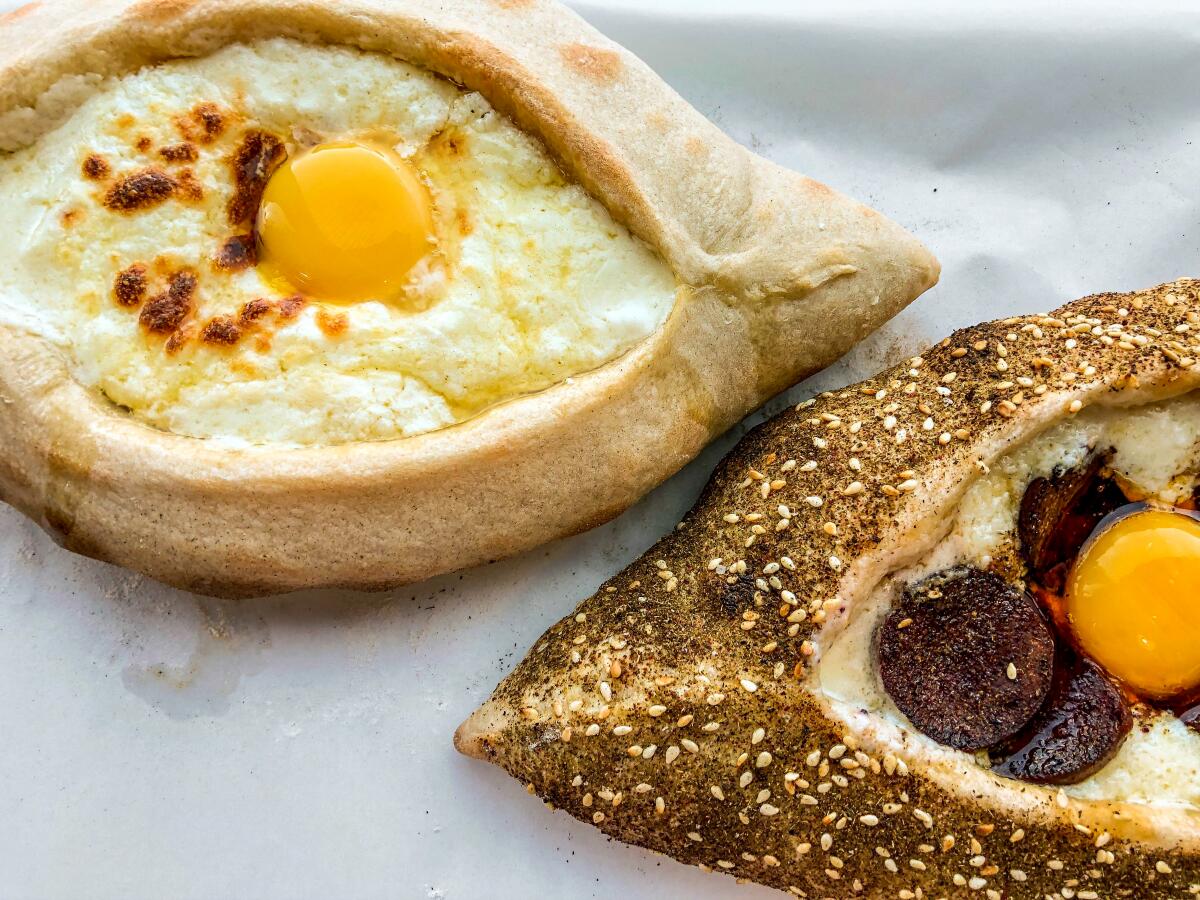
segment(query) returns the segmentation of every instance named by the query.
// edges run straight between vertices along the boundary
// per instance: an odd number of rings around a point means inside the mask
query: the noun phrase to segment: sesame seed
[[[754,682],[748,679],[741,679],[740,683],[743,689],[750,693],[755,693],[758,689],[758,685]]]

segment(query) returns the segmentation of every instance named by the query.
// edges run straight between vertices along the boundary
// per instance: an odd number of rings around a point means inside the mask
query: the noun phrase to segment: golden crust
[[[460,426],[410,439],[327,449],[232,451],[215,444],[153,431],[123,417],[70,379],[66,362],[44,342],[11,328],[0,328],[0,489],[4,498],[40,522],[69,548],[124,565],[183,588],[221,595],[245,595],[319,586],[382,588],[498,558],[597,524],[619,512],[686,462],[713,437],[772,394],[834,359],[935,282],[938,264],[914,239],[875,212],[751,154],[724,136],[633,57],[556,3],[399,0],[92,0],[47,0],[0,24],[0,151],[29,145],[86,99],[98,79],[171,57],[205,54],[231,42],[284,35],[390,53],[477,89],[549,148],[567,171],[667,260],[686,289],[666,325],[635,351],[594,373],[491,411]]]
[[[889,573],[923,557],[940,538],[962,494],[994,459],[1087,405],[1138,405],[1200,388],[1200,281],[1188,279],[1136,294],[1084,297],[1047,316],[1018,317],[962,330],[924,354],[859,385],[806,402],[756,429],[726,458],[681,526],[552,629],[455,737],[460,750],[498,763],[547,800],[619,839],[808,897],[1177,897],[1200,894],[1200,813],[1071,799],[1051,789],[1005,780],[960,757],[886,743],[880,732],[840,720],[809,685],[809,656],[844,626],[847,613]],[[718,558],[731,575],[747,573],[732,586],[712,569]],[[780,531],[781,504],[791,513]]]

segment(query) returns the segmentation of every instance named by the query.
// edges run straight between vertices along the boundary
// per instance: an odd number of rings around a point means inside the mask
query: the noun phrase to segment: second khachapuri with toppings
[[[755,430],[730,454],[681,526],[549,632],[456,736],[460,749],[502,765],[539,795],[621,839],[804,897],[1173,898],[1200,894],[1200,404],[1200,281],[1182,281],[1140,293],[1087,297],[1046,316],[1019,317],[970,328],[871,381],[806,402]]]

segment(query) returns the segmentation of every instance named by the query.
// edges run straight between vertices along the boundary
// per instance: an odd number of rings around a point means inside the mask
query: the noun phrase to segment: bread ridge
[[[1004,779],[960,754],[924,751],[921,740],[898,743],[834,711],[812,683],[813,660],[846,623],[849,613],[885,576],[923,558],[947,530],[960,497],[997,459],[1063,420],[1093,406],[1132,406],[1181,396],[1200,388],[1200,280],[1186,279],[1131,294],[1100,294],[1077,300],[1047,315],[1018,316],[965,329],[875,378],[809,400],[754,429],[722,463],[681,525],[549,631],[455,736],[460,751],[500,764],[541,798],[617,838],[699,865],[809,897],[1083,896],[1179,897],[1200,893],[1200,812],[1078,799],[1050,788]]]
[[[39,337],[0,324],[0,420],[0,496],[30,515],[67,547],[200,593],[236,597],[319,587],[383,589],[506,556],[598,524],[617,514],[692,458],[705,444],[771,395],[830,362],[935,282],[938,264],[916,240],[882,216],[822,185],[772,165],[725,137],[637,59],[550,0],[92,0],[39,0],[0,19],[0,149],[26,147],[85,100],[103,79],[163,60],[210,53],[227,44],[283,36],[392,54],[473,88],[547,146],[564,170],[667,261],[683,286],[673,312],[660,330],[619,360],[538,394],[504,404],[456,427],[402,440],[291,450],[266,447],[243,450],[145,428],[71,380],[69,360]]]

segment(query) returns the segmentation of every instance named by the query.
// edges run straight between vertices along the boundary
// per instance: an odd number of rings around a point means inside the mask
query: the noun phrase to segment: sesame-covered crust
[[[614,836],[685,861],[809,897],[1182,897],[1200,894],[1200,815],[1193,811],[1075,800],[1062,791],[1004,779],[954,753],[932,751],[928,741],[891,742],[867,725],[840,720],[813,680],[814,660],[883,576],[925,555],[947,529],[962,492],[999,456],[1088,405],[1136,405],[1188,392],[1200,385],[1200,281],[1184,280],[1139,293],[1091,295],[1047,315],[1012,318],[959,331],[926,353],[861,384],[810,400],[753,430],[719,467],[700,500],[679,527],[547,633],[455,737],[459,749],[503,766],[537,795]]]

